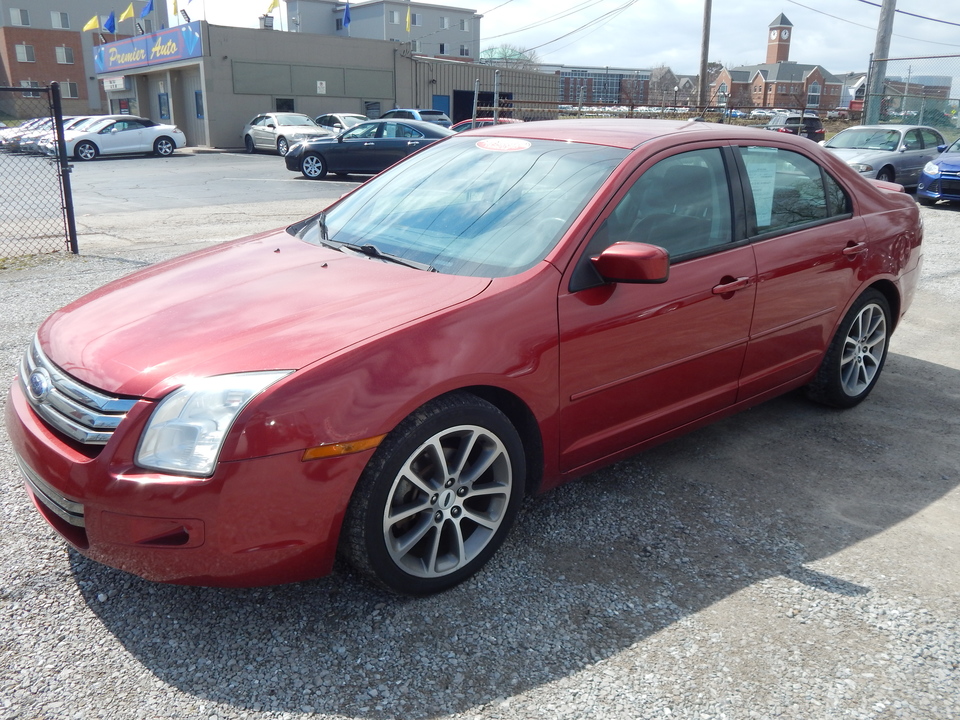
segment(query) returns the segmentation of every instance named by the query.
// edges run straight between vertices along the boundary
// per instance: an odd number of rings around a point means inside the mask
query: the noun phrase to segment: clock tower
[[[789,58],[789,50],[793,27],[792,23],[782,13],[768,26],[767,41],[767,51],[766,64],[772,64],[786,62]]]

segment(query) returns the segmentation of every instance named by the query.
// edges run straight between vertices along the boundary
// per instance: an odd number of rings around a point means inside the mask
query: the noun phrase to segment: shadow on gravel
[[[200,699],[231,705],[239,710],[330,713],[338,716],[415,719],[469,710],[577,673],[763,579],[782,575],[832,595],[855,597],[872,592],[854,578],[835,577],[804,566],[888,529],[931,504],[960,484],[955,458],[960,457],[960,372],[904,356],[891,355],[883,379],[869,401],[851,411],[833,411],[808,403],[799,392],[790,394],[529,501],[507,543],[481,575],[438,597],[416,600],[383,595],[343,572],[319,581],[264,589],[228,590],[154,585],[71,554],[72,571],[90,607],[122,644],[162,681]]]

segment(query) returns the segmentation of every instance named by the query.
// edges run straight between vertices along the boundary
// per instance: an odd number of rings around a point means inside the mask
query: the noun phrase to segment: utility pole
[[[863,120],[864,124],[875,124],[879,121],[885,84],[887,64],[896,8],[896,0],[883,0],[880,14],[873,59],[869,72],[869,81],[865,99],[866,105]]]
[[[707,71],[711,20],[712,0],[704,0],[704,11],[702,35],[700,67],[699,72],[698,105],[701,110],[707,107],[708,103],[708,86]]]

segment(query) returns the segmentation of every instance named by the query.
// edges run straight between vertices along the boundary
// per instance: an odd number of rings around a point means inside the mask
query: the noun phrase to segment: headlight
[[[295,133],[292,135],[292,139],[296,142],[302,141],[306,136],[304,133]]]
[[[940,177],[940,166],[932,161],[931,162],[927,162],[923,168],[922,173],[934,177]]]
[[[207,476],[212,474],[225,438],[235,419],[250,400],[271,385],[290,374],[291,370],[225,375],[199,379],[172,392],[163,399],[154,411],[141,437],[135,461],[142,468],[190,475]]]
[[[873,171],[873,166],[868,164],[852,163],[850,167],[859,173],[867,173]]]

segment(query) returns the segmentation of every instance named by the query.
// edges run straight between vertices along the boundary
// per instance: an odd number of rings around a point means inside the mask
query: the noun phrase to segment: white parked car
[[[93,160],[100,155],[134,154],[145,153],[165,157],[170,155],[177,149],[185,146],[186,141],[184,133],[174,125],[159,124],[145,118],[127,115],[121,116],[106,116],[77,128],[64,131],[67,155],[83,161]],[[55,147],[49,145],[44,148],[49,155],[55,152]]]

